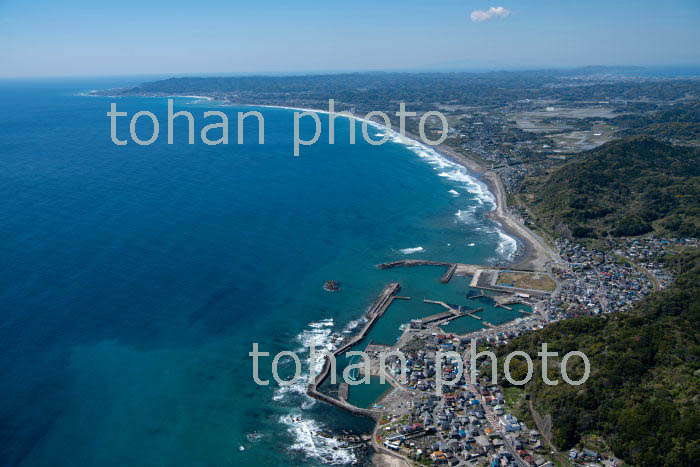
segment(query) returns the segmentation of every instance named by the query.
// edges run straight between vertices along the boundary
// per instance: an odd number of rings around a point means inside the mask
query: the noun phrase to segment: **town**
[[[413,320],[394,346],[369,344],[367,366],[381,368],[386,364],[391,391],[375,404],[372,410],[378,421],[372,439],[374,447],[411,463],[427,465],[496,466],[614,465],[621,463],[611,453],[598,450],[597,443],[583,444],[565,453],[558,452],[551,441],[550,426],[533,409],[527,393],[510,381],[500,384],[493,378],[495,358],[472,359],[475,347],[479,352],[502,345],[526,332],[541,329],[550,323],[583,315],[594,315],[624,311],[653,291],[666,287],[673,278],[673,272],[664,268],[660,262],[663,257],[676,255],[685,248],[697,248],[698,239],[659,238],[653,237],[615,241],[613,250],[607,252],[564,240],[556,243],[562,262],[551,271],[557,285],[553,292],[535,297],[522,293],[467,297],[480,300],[494,300],[498,303],[525,303],[531,306],[534,313],[498,326],[488,327],[463,335],[445,332],[441,327],[446,321]],[[385,359],[384,355],[397,351],[405,357],[405,363],[395,355]],[[456,277],[461,269],[458,265],[453,272]]]

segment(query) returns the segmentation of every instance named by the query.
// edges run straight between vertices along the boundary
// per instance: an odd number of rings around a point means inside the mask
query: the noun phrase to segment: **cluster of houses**
[[[529,330],[542,328],[549,322],[581,315],[623,311],[653,291],[653,283],[639,264],[652,272],[659,282],[672,280],[670,273],[661,267],[658,259],[673,252],[676,246],[697,246],[697,239],[661,239],[653,238],[625,240],[619,243],[617,251],[604,252],[564,240],[556,243],[569,268],[555,272],[561,286],[558,292],[537,304],[542,312],[497,327],[484,329],[465,336],[457,336],[441,332],[439,328],[410,328],[406,331],[411,335],[400,348],[407,361],[407,388],[412,395],[406,400],[403,415],[390,416],[383,429],[381,442],[384,446],[418,462],[441,465],[533,466],[551,465],[548,449],[543,445],[538,432],[510,412],[501,387],[481,378],[477,369],[475,381],[470,381],[470,370],[466,363],[462,377],[456,380],[457,364],[444,357],[442,362],[436,362],[437,352],[453,351],[463,356],[469,349],[473,338],[479,344],[501,345]],[[602,455],[589,449],[574,450],[568,454],[574,463],[589,464],[600,463]],[[401,367],[398,357],[387,361],[390,372],[399,375]],[[443,385],[441,395],[436,395],[437,374],[439,370],[443,381],[455,381],[452,385]],[[631,259],[635,264],[620,260],[620,256]]]
[[[612,245],[615,253],[637,264],[653,275],[659,284],[661,288],[668,287],[673,280],[673,276],[671,272],[665,269],[661,262],[662,259],[670,255],[678,254],[679,249],[691,247],[696,248],[700,243],[697,238],[669,238],[650,236],[651,237],[630,238],[619,240]]]
[[[468,365],[464,370],[464,374],[451,385],[444,385],[442,395],[435,395],[436,371],[440,370],[444,381],[454,381],[457,373],[457,364],[445,356],[438,366],[436,360],[437,351],[453,350],[463,356],[467,350],[471,340],[446,334],[430,335],[417,335],[401,349],[407,358],[409,388],[413,391],[408,410],[402,417],[388,421],[382,429],[382,442],[385,447],[398,452],[410,459],[442,465],[542,466],[548,463],[545,456],[549,452],[543,448],[539,433],[531,429],[507,410],[505,397],[500,386],[487,384],[476,371],[476,381],[470,382]],[[389,360],[390,371],[399,372],[399,362]]]
[[[566,239],[556,241],[561,256],[569,265],[568,269],[554,272],[560,282],[560,292],[552,297],[545,306],[550,319],[554,320],[581,315],[590,315],[627,310],[636,302],[653,291],[653,283],[643,270],[631,264],[621,261],[611,253],[590,249],[583,245],[570,242]]]
[[[569,452],[569,458],[575,461],[594,462],[598,462],[601,460],[601,456],[598,452],[585,448],[580,451],[580,452],[575,449],[571,449]]]

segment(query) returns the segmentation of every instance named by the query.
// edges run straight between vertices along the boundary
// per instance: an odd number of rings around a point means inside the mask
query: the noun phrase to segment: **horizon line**
[[[117,78],[160,77],[238,77],[245,76],[249,77],[260,76],[312,76],[325,75],[394,73],[399,74],[423,74],[434,73],[439,74],[462,73],[470,73],[474,74],[508,72],[584,70],[590,68],[610,69],[629,68],[647,69],[685,67],[697,67],[700,75],[700,62],[694,63],[621,64],[617,65],[587,64],[567,66],[546,65],[536,66],[481,66],[467,67],[457,66],[453,67],[445,66],[410,68],[364,69],[324,70],[320,69],[310,70],[278,71],[239,71],[205,72],[190,71],[184,72],[156,72],[134,73],[100,74],[35,75],[18,75],[0,76],[0,80],[47,79]]]

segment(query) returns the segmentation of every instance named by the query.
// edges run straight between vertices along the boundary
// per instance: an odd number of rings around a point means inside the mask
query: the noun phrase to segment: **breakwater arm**
[[[385,287],[370,307],[365,315],[368,320],[360,331],[332,353],[334,359],[336,358],[364,339],[372,327],[388,308],[397,297],[395,294],[400,290],[400,286],[397,282],[392,282]],[[331,362],[330,358],[326,357],[321,372],[310,381],[307,390],[309,396],[348,411],[356,415],[372,417],[376,419],[380,416],[380,412],[376,410],[360,408],[350,404],[346,401],[334,398],[320,392],[319,388],[329,375],[331,368]]]

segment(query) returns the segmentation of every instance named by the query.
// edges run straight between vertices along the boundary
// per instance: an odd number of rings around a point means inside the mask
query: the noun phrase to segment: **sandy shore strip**
[[[404,467],[408,466],[405,460],[383,453],[375,453],[372,457],[371,461],[373,465],[380,467]]]
[[[490,192],[494,195],[496,202],[496,209],[490,213],[490,217],[499,222],[507,233],[517,238],[522,242],[524,249],[522,256],[511,264],[521,269],[546,270],[547,266],[561,261],[558,254],[538,235],[521,223],[506,209],[506,193],[500,178],[497,173],[487,169],[475,161],[457,152],[451,147],[444,144],[431,147],[444,156],[468,169],[473,175],[480,176],[487,185]]]
[[[178,95],[176,96],[167,96],[170,97],[174,97],[189,98],[193,98],[202,100],[213,101],[214,99],[213,97],[197,95]]]

